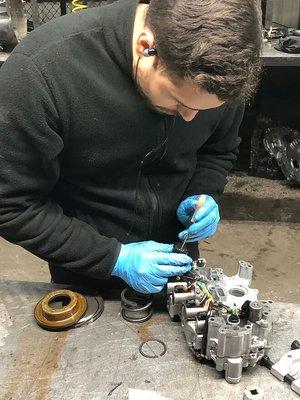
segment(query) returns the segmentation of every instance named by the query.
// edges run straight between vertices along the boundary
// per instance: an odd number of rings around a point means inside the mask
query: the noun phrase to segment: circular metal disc
[[[59,330],[70,327],[78,322],[82,317],[84,315],[87,308],[87,302],[84,296],[79,293],[63,289],[53,291],[45,295],[36,305],[34,311],[34,315],[37,322],[43,328],[51,330]],[[70,299],[70,303],[62,307],[57,308],[51,307],[51,301],[60,298]]]
[[[89,296],[85,295],[87,302],[87,309],[83,317],[73,326],[72,327],[74,328],[89,324],[93,322],[98,319],[101,315],[104,309],[104,302],[102,297],[100,296]]]

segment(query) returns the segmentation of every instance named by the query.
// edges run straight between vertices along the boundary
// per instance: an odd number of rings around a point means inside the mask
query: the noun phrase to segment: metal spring
[[[153,303],[153,295],[142,294],[135,291],[129,288],[125,288],[121,293],[121,314],[124,319],[129,322],[135,323],[144,322],[151,318],[153,311],[152,305]]]

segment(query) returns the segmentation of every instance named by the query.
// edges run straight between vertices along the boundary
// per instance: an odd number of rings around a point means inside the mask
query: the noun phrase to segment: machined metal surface
[[[205,260],[195,261],[193,269],[188,273],[167,284],[168,304],[168,310],[171,318],[179,317],[181,322],[188,346],[196,357],[201,361],[213,361],[218,372],[224,371],[226,381],[230,383],[240,383],[243,368],[255,366],[263,356],[267,354],[271,346],[272,318],[273,301],[269,300],[258,301],[258,289],[249,288],[252,280],[253,267],[249,262],[239,261],[236,275],[230,277],[226,276],[221,268],[212,268],[206,267]]]
[[[79,293],[65,289],[53,291],[45,295],[36,305],[34,311],[34,315],[37,323],[42,327],[46,329],[59,330],[74,326],[82,318],[86,311],[87,307],[87,301],[85,297]],[[54,307],[52,303],[61,303],[60,307]]]
[[[87,294],[84,295],[87,301],[87,308],[85,313],[77,323],[73,326],[74,328],[93,323],[95,321],[100,317],[104,309],[104,302],[101,296],[94,296],[86,295]]]

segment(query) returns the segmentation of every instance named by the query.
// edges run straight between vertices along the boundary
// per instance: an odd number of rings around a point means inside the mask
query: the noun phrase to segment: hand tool
[[[195,209],[191,219],[192,224],[193,223],[195,222],[194,219],[197,212],[205,202],[206,198],[205,199],[205,195],[201,195],[195,207]],[[181,250],[183,249],[187,240],[189,236],[188,233],[184,240],[180,249]]]

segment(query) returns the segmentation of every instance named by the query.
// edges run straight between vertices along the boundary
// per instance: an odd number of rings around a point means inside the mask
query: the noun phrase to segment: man
[[[256,2],[247,0],[153,0],[148,4],[134,0],[121,0],[108,6],[92,9],[52,21],[31,33],[17,47],[0,71],[0,202],[0,234],[8,240],[21,246],[49,262],[51,275],[55,282],[96,283],[113,275],[121,278],[135,289],[142,292],[160,292],[170,277],[190,270],[192,260],[188,256],[172,253],[172,245],[178,238],[193,242],[206,238],[215,232],[219,219],[217,202],[226,182],[226,177],[236,156],[239,141],[237,135],[243,112],[243,103],[250,97],[257,83],[261,37],[259,8]],[[190,222],[201,194],[205,201]]]

